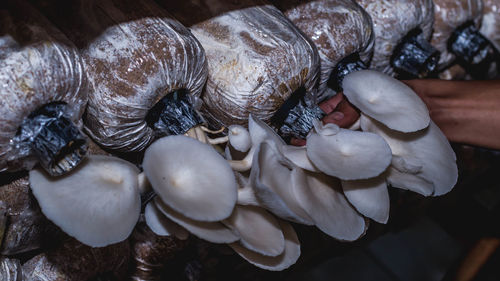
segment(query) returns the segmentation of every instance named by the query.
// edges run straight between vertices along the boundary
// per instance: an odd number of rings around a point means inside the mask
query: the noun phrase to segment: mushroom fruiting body
[[[275,217],[260,207],[254,206],[236,206],[231,216],[222,222],[240,236],[240,240],[239,243],[246,248],[265,256],[277,256],[283,253],[285,249],[285,240],[278,221]]]
[[[374,40],[372,22],[369,15],[354,1],[348,0],[315,0],[311,1],[289,0],[273,0],[272,2],[303,32],[307,35],[310,40],[316,45],[320,58],[319,101],[330,95],[325,91],[327,87],[338,87],[344,75],[350,72],[361,69],[368,65],[372,54]]]
[[[368,179],[380,175],[389,165],[391,161],[391,150],[385,141],[378,135],[371,133],[355,131],[340,128],[333,124],[322,125],[320,121],[317,121],[314,131],[308,135],[306,149],[307,155],[311,162],[320,170],[325,174],[345,180]]]
[[[365,114],[381,122],[393,130],[404,132],[413,132],[428,127],[430,120],[429,112],[425,104],[410,87],[401,82],[382,73],[371,70],[364,70],[346,75],[342,85],[344,90],[344,94],[348,100]]]
[[[177,212],[171,208],[157,197],[154,202],[159,210],[169,219],[173,221],[181,226],[197,237],[213,243],[217,243],[221,244],[226,243],[231,243],[239,240],[238,235],[231,230],[222,223],[217,221],[213,222],[199,221],[191,219]]]
[[[229,244],[240,256],[252,264],[260,268],[273,271],[281,271],[293,265],[298,259],[300,255],[300,243],[293,227],[287,222],[280,220],[279,223],[282,229],[285,241],[285,248],[282,254],[276,257],[264,256],[246,248],[238,243]]]
[[[209,145],[185,136],[169,136],[160,139],[155,142],[146,150],[143,162],[144,171],[153,189],[165,203],[178,212],[189,218],[202,221],[219,221],[229,217],[236,203],[237,197],[237,186],[233,172],[226,160]]]
[[[0,82],[3,86],[0,107],[0,171],[13,171],[21,169],[31,169],[38,161],[51,175],[61,175],[76,167],[82,159],[86,151],[86,139],[79,130],[82,124],[81,119],[87,100],[83,67],[80,56],[77,51],[62,34],[35,10],[23,1],[8,0],[0,4],[1,21],[0,28],[0,70]]]
[[[124,240],[129,236],[138,220],[140,211],[140,197],[137,178],[139,171],[134,165],[118,158],[107,156],[90,156],[78,168],[65,176],[54,179],[38,169],[30,171],[30,186],[44,214],[64,231],[86,245],[100,247],[119,242]]]
[[[377,133],[385,139],[391,148],[393,156],[393,160],[387,178],[387,180],[391,185],[411,190],[427,196],[431,195],[438,196],[448,193],[453,188],[457,181],[458,173],[455,154],[444,134],[440,130],[432,121],[428,127],[420,131],[409,133],[403,133],[392,130],[380,123],[366,116],[362,116],[361,124],[362,130]]]

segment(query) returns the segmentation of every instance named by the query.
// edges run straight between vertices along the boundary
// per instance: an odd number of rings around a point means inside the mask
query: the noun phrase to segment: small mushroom
[[[341,183],[344,194],[348,200],[356,209],[359,213],[380,223],[387,223],[389,217],[390,201],[387,187],[385,174],[382,174],[381,176],[369,179],[349,181],[342,181]]]
[[[275,257],[283,253],[285,249],[285,240],[281,228],[277,219],[262,208],[254,206],[236,206],[231,216],[222,222],[240,236],[240,240],[239,243],[246,248],[262,255]]]
[[[382,73],[370,70],[362,70],[350,74],[345,77],[343,83],[344,94],[349,100],[354,105],[364,113],[382,123],[391,129],[403,132],[414,132],[425,128],[429,125],[430,119],[429,112],[425,104],[412,89],[403,83]]]
[[[54,178],[49,176],[39,169],[30,171],[29,179],[31,188],[44,214],[64,231],[86,245],[100,247],[119,242],[124,240],[129,236],[138,220],[140,211],[140,197],[137,179],[139,171],[134,165],[115,157],[95,155],[89,157],[79,168],[62,177]]]
[[[455,154],[444,134],[440,130],[432,121],[426,129],[416,132],[407,134],[395,131],[388,128],[382,124],[366,116],[362,115],[361,126],[364,131],[368,131],[376,133],[385,139],[391,148],[393,157],[391,168],[387,177],[387,181],[393,186],[408,189],[419,193],[426,196],[430,195],[437,196],[445,194],[451,190],[457,182],[458,172]]]
[[[297,175],[297,180],[304,188],[294,190],[301,206],[312,219],[314,223],[320,230],[337,239],[345,241],[353,241],[359,238],[365,233],[367,226],[365,220],[349,203],[342,192],[342,189],[338,180],[320,173],[314,173],[298,170]]]
[[[315,131],[308,136],[307,141],[307,155],[313,164],[320,170],[326,174],[345,180],[367,179],[377,176],[387,169],[391,161],[391,151],[385,140],[376,134],[349,130],[340,128],[334,124],[329,124],[323,125],[317,120],[315,127]]]
[[[219,221],[230,216],[237,200],[237,186],[233,172],[228,162],[210,146],[188,137],[180,135],[164,137],[156,141],[146,150],[143,162],[144,171],[155,192],[160,196],[161,200],[178,212],[194,220],[205,221]]]
[[[297,146],[287,145],[283,147],[282,152],[283,150],[283,155],[294,164],[299,167],[306,170],[314,172],[320,172],[320,171],[312,162],[307,155],[307,151],[306,146]]]
[[[263,269],[273,271],[281,271],[287,269],[297,261],[301,254],[300,245],[296,232],[290,224],[282,220],[278,220],[284,236],[285,242],[285,248],[283,253],[276,257],[266,256],[260,254],[246,248],[238,243],[234,243],[230,244],[231,248],[243,258],[252,264]]]
[[[221,244],[226,243],[231,243],[239,240],[239,236],[220,222],[213,222],[197,221],[189,218],[177,212],[171,208],[166,204],[160,200],[157,196],[154,200],[154,204],[156,204],[157,208],[169,219],[180,225],[194,235],[209,242]]]
[[[189,232],[183,228],[172,221],[168,219],[164,215],[153,202],[149,202],[146,206],[144,216],[147,226],[156,234],[160,236],[174,236],[181,240],[185,240],[189,237]]]
[[[247,152],[250,148],[252,144],[250,135],[248,131],[242,126],[238,125],[232,125],[228,127],[228,132],[229,142],[232,147],[237,151],[242,152]]]
[[[294,193],[294,185],[297,184],[293,176],[294,170],[294,165],[286,159],[267,142],[260,143],[259,149],[256,152],[250,176],[250,183],[259,202],[262,206],[281,218],[308,225],[312,225],[313,221],[306,211],[299,205],[299,200]]]

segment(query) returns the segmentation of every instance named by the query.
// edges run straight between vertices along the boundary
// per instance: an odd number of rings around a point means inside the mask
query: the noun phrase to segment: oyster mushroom
[[[331,88],[335,91],[339,91],[343,77],[353,71],[365,69],[369,62],[372,54],[374,40],[372,22],[369,15],[354,1],[348,0],[315,0],[311,1],[289,0],[274,0],[273,2],[316,46],[320,56],[319,99],[320,101],[332,94],[325,89]]]
[[[192,33],[152,1],[114,1],[110,0],[94,1],[79,0],[70,2],[44,3],[39,4],[40,8],[81,48],[89,82],[89,103],[84,117],[85,129],[96,142],[109,149],[125,152],[141,152],[155,139],[166,135],[191,134],[208,141],[200,127],[205,122],[197,110],[200,104],[199,98],[207,76],[207,65],[203,49]],[[56,12],[64,9],[69,13],[62,15]]]
[[[375,37],[374,52],[370,67],[374,69],[385,73],[391,75],[395,72],[402,75],[417,77],[422,77],[435,70],[439,59],[439,53],[431,46],[429,42],[432,32],[433,19],[433,4],[432,0],[400,0],[394,1],[380,0],[355,0],[370,16],[372,20]]]
[[[90,157],[77,169],[65,176],[57,178],[52,178],[39,169],[30,171],[30,186],[44,214],[65,232],[85,244],[94,247],[100,247],[119,242],[125,240],[131,233],[138,220],[140,211],[140,197],[137,179],[139,172],[135,166],[123,160],[108,156],[95,155]]]
[[[178,239],[182,240],[186,240],[189,236],[189,232],[169,219],[167,219],[154,203],[151,202],[146,205],[144,215],[147,226],[157,235],[162,236],[174,236]]]
[[[388,167],[391,162],[391,149],[383,139],[376,134],[342,129],[333,124],[322,125],[320,121],[316,121],[315,131],[308,136],[306,149],[308,158],[320,170],[328,175],[347,180],[366,179],[378,176]]]
[[[203,239],[212,243],[224,244],[225,243],[231,243],[239,240],[238,234],[236,234],[220,222],[213,222],[199,221],[191,219],[177,212],[171,208],[160,199],[156,196],[154,203],[161,212],[169,219],[178,224],[187,230],[191,233],[199,238]]]
[[[219,221],[229,217],[236,203],[237,197],[237,186],[233,172],[227,161],[208,145],[186,136],[169,136],[156,141],[146,150],[143,162],[144,171],[153,189],[160,197],[162,201],[168,204],[171,208],[189,218],[201,221]]]
[[[458,173],[455,154],[444,134],[439,129],[432,121],[428,127],[422,130],[411,133],[403,133],[392,130],[380,123],[362,114],[361,125],[362,130],[378,134],[385,139],[391,148],[393,156],[392,162],[388,172],[387,179],[388,183],[394,186],[410,190],[426,196],[439,196],[447,193],[453,188],[457,181]]]
[[[4,257],[0,257],[0,276],[2,276],[2,280],[5,281],[18,281],[22,280],[22,269],[21,262],[17,259],[11,259]]]
[[[262,255],[275,257],[283,253],[285,249],[285,241],[278,220],[273,216],[260,207],[252,206],[236,206],[231,216],[227,219],[223,221],[224,224],[236,233],[237,233],[240,238],[239,243],[244,247]]]
[[[364,235],[368,225],[363,216],[358,213],[349,203],[342,192],[338,179],[330,177],[321,173],[314,173],[298,170],[296,177],[296,181],[304,188],[294,188],[294,192],[299,200],[300,205],[307,213],[311,218],[315,226],[328,235],[342,241],[353,241]]]
[[[383,175],[373,178],[363,180],[345,181],[341,181],[341,184],[344,194],[348,200],[356,209],[360,213],[364,216],[374,220],[375,221],[383,224],[387,223],[389,217],[390,203],[389,194],[386,182],[386,177],[384,173]]]
[[[0,3],[1,22],[0,26],[0,40],[3,44],[0,65],[0,82],[3,86],[0,113],[1,118],[0,127],[0,171],[12,171],[31,168],[38,162],[49,174],[57,176],[68,172],[76,167],[82,160],[86,152],[86,137],[80,132],[81,120],[87,101],[82,61],[75,47],[53,26],[35,10],[24,1],[8,1]]]
[[[246,125],[250,113],[266,123],[271,124],[285,137],[299,136],[304,138],[312,127],[312,119],[321,118],[324,114],[316,104],[316,85],[319,67],[319,57],[315,48],[301,32],[276,8],[261,0],[250,0],[238,1],[224,0],[215,2],[208,0],[198,1],[191,0],[187,1],[160,1],[162,5],[185,25],[189,27],[206,51],[209,75],[203,98],[202,111],[214,127],[234,125]]]
[[[425,104],[412,89],[403,83],[395,79],[376,71],[368,70],[362,70],[346,76],[342,84],[344,90],[344,94],[353,105],[360,109],[362,113],[375,119],[392,129],[403,132],[412,132],[420,130],[428,126],[430,121],[429,112]]]
[[[297,236],[292,226],[285,221],[279,220],[279,224],[283,232],[285,243],[285,248],[282,254],[275,257],[269,256],[265,256],[246,248],[238,243],[234,243],[230,244],[231,248],[240,256],[252,264],[260,268],[273,271],[281,271],[286,269],[295,264],[300,256],[300,243]]]

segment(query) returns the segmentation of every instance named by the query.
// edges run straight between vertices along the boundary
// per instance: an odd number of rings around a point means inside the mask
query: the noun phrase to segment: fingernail
[[[331,116],[333,119],[338,121],[343,119],[344,118],[344,114],[341,112],[333,112],[335,113],[331,114]]]

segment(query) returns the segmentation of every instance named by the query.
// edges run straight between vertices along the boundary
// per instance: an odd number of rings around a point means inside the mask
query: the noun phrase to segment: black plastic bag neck
[[[391,59],[391,65],[399,76],[407,78],[423,78],[436,71],[439,60],[440,54],[424,37],[420,28],[416,28],[408,33],[394,49]]]

